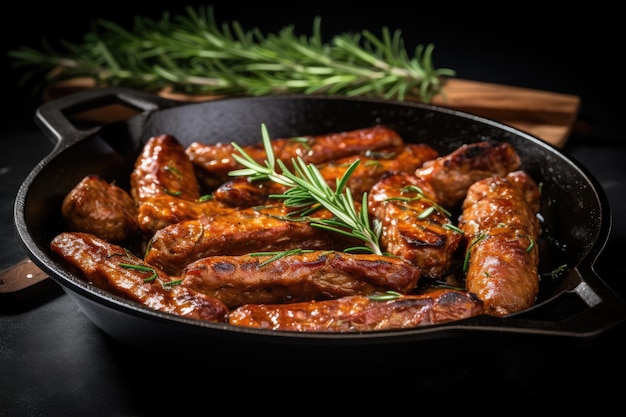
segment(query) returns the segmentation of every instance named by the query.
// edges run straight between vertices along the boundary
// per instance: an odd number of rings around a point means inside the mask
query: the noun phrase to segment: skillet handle
[[[93,123],[86,123],[86,127],[79,128],[70,118],[75,115],[93,110],[101,109],[108,106],[121,106],[127,110],[132,110],[136,113],[145,112],[151,112],[165,108],[174,107],[182,103],[172,100],[163,98],[155,94],[149,93],[134,89],[119,87],[108,87],[89,89],[68,95],[44,104],[37,109],[35,115],[35,121],[38,126],[57,146],[67,147],[86,137],[95,134],[103,125],[93,126]]]
[[[580,266],[585,270],[582,274],[577,268],[571,272],[578,275],[579,282],[572,290],[564,292],[541,307],[520,315],[502,319],[506,330],[514,333],[531,334],[539,334],[565,338],[571,338],[583,340],[592,340],[614,327],[626,321],[626,302],[606,284],[602,280],[590,266]]]

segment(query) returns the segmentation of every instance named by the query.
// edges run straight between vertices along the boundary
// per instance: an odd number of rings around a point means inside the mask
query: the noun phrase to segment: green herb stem
[[[58,51],[45,42],[40,50],[24,46],[8,52],[15,67],[30,68],[25,79],[33,78],[43,72],[47,84],[78,77],[92,78],[98,86],[126,86],[157,92],[167,87],[185,94],[240,95],[263,95],[284,93],[366,95],[402,100],[410,96],[427,103],[442,92],[446,77],[455,76],[455,71],[446,68],[436,69],[432,64],[433,45],[419,45],[411,58],[406,50],[400,31],[392,32],[384,26],[380,38],[365,30],[359,33],[340,33],[326,43],[322,41],[321,18],[315,17],[311,36],[298,35],[293,26],[286,26],[277,33],[265,35],[257,29],[244,30],[237,21],[220,25],[216,23],[212,7],[196,9],[187,6],[187,14],[172,17],[166,12],[160,21],[136,16],[133,29],[128,30],[111,21],[101,20],[94,21],[94,30],[85,35],[82,43],[62,42],[63,51]]]
[[[382,251],[379,245],[379,233],[371,227],[367,207],[367,193],[363,193],[360,207],[357,211],[350,189],[347,186],[348,179],[361,160],[357,159],[336,182],[336,186],[334,190],[329,186],[315,165],[306,163],[299,157],[292,159],[295,174],[291,172],[281,160],[276,160],[266,125],[261,124],[262,139],[267,158],[262,165],[249,156],[237,143],[232,143],[233,147],[242,155],[232,154],[233,158],[245,168],[229,172],[230,176],[246,176],[258,180],[271,180],[289,188],[282,194],[274,194],[269,197],[283,199],[284,204],[288,207],[300,208],[300,214],[304,216],[317,209],[321,205],[333,215],[331,219],[310,218],[310,223],[314,226],[356,238],[365,242],[365,247],[373,253],[381,255]],[[276,171],[275,165],[280,167],[281,173]]]

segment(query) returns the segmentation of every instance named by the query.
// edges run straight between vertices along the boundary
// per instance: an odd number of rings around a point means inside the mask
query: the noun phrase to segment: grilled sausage
[[[400,258],[369,254],[355,254],[331,251],[296,251],[273,259],[271,254],[260,256],[251,255],[235,256],[214,256],[201,259],[190,264],[182,271],[183,286],[221,300],[231,309],[247,303],[282,303],[337,298],[342,296],[371,293],[375,291],[393,290],[399,292],[408,292],[416,287],[420,274],[420,270],[410,262]]]
[[[466,274],[466,289],[475,294],[485,302],[485,313],[496,316],[505,316],[528,308],[534,305],[539,289],[538,265],[539,261],[537,240],[540,233],[540,225],[537,215],[538,202],[536,199],[539,194],[537,185],[532,178],[520,170],[504,177],[492,177],[481,180],[471,186],[463,203],[463,210],[458,225],[464,232],[468,262]],[[529,203],[527,196],[534,198]]]
[[[210,214],[221,210],[221,204],[212,200],[199,205],[200,189],[195,173],[195,168],[187,156],[181,143],[173,136],[164,134],[152,137],[147,141],[135,162],[134,169],[130,177],[130,192],[138,207],[137,217],[141,229],[148,238],[158,230],[168,225],[187,220],[195,219],[206,213]]]
[[[382,126],[375,126],[367,128],[315,136],[307,136],[273,139],[271,143],[276,159],[282,160],[289,167],[292,158],[299,156],[307,163],[317,164],[327,161],[361,153],[370,150],[375,150],[404,145],[400,135],[392,129]],[[194,142],[187,147],[186,152],[189,158],[196,167],[205,174],[200,177],[210,186],[216,183],[221,184],[229,179],[228,172],[242,167],[233,159],[232,154],[237,152],[231,144],[218,143],[211,145]],[[266,155],[263,144],[241,146],[252,158],[261,164],[266,159]]]
[[[182,144],[173,136],[165,134],[152,137],[145,144],[140,155],[136,159],[134,169],[130,176],[131,188],[131,195],[138,204],[150,198],[157,196],[168,195],[195,202],[200,196],[200,190],[193,165],[189,159]]]
[[[124,190],[114,184],[108,182],[96,175],[87,175],[66,196],[62,203],[61,211],[63,220],[69,231],[74,231],[91,233],[103,239],[119,244],[132,244],[142,238],[137,218],[137,208],[131,196]]]
[[[412,172],[426,162],[437,157],[439,153],[433,148],[424,144],[407,144],[402,147],[369,151],[362,154],[336,159],[319,165],[319,170],[322,175],[331,186],[335,185],[335,181],[343,175],[348,167],[356,160],[360,160],[359,166],[352,172],[347,185],[354,196],[359,196],[369,191],[374,184],[386,174],[400,172]]]
[[[167,195],[160,195],[145,199],[137,208],[137,220],[146,237],[151,237],[159,230],[171,225],[185,221],[199,219],[200,217],[232,213],[235,209],[216,200],[212,199],[205,201],[191,201]]]
[[[241,306],[231,311],[228,319],[230,324],[242,326],[274,330],[306,332],[356,332],[380,330],[403,329],[449,322],[483,314],[483,302],[469,292],[449,289],[437,289],[420,294],[402,295],[390,300],[375,300],[367,296],[360,295],[348,296],[333,300],[304,302],[288,304],[249,304]]]
[[[349,177],[347,185],[355,197],[369,191],[374,184],[387,173],[394,172],[412,172],[425,162],[438,156],[437,150],[425,144],[407,144],[400,147],[363,152],[363,153],[329,161],[316,165],[321,175],[331,188],[335,189],[337,179],[343,176],[350,165],[359,160],[359,164]],[[242,208],[265,204],[270,194],[280,194],[285,192],[286,188],[279,184],[268,181],[250,181],[245,177],[237,177],[226,182],[215,190],[214,195],[215,199],[233,207]]]
[[[368,210],[382,226],[381,245],[384,251],[411,261],[421,269],[424,276],[428,278],[439,278],[451,269],[454,253],[462,240],[462,235],[453,228],[449,216],[434,200],[434,193],[430,184],[411,174],[399,173],[384,177],[370,190]]]
[[[444,207],[451,208],[462,202],[470,186],[480,179],[496,175],[502,176],[521,167],[521,159],[511,144],[505,142],[494,144],[484,141],[470,144],[464,144],[452,152],[444,156],[425,162],[423,166],[415,170],[415,175],[431,185],[435,193],[434,197],[436,201]]]
[[[157,266],[172,275],[178,275],[184,266],[194,261],[208,256],[225,255],[239,255],[255,252],[281,251],[295,249],[332,249],[341,250],[359,244],[359,241],[340,234],[313,226],[307,221],[287,218],[287,212],[283,204],[275,207],[265,207],[257,210],[252,208],[232,211],[232,213],[203,217],[170,225],[156,232],[151,240],[145,259],[149,263]],[[320,210],[314,214],[330,216],[327,211]]]
[[[65,232],[56,236],[51,243],[51,250],[73,269],[79,271],[85,279],[97,287],[142,304],[152,309],[191,318],[216,322],[225,320],[228,310],[222,302],[214,298],[177,284],[178,280],[167,275],[159,269],[147,264],[121,247],[110,243],[90,234]]]

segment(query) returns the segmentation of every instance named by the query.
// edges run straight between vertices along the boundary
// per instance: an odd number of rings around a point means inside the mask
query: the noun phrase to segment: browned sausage
[[[400,258],[369,254],[354,254],[326,250],[322,251],[297,251],[273,259],[272,255],[214,256],[201,259],[190,264],[183,270],[180,276],[183,280],[182,285],[220,300],[231,309],[247,303],[283,303],[336,298],[347,295],[366,294],[376,291],[392,290],[399,292],[408,292],[416,287],[420,274],[420,270],[410,262]]]
[[[235,209],[216,200],[212,199],[205,201],[191,201],[167,195],[161,195],[148,198],[140,203],[137,209],[137,218],[142,230],[146,236],[151,237],[159,230],[165,227],[185,221],[198,219],[204,216],[210,216],[219,214],[232,213]]]
[[[454,253],[462,240],[462,234],[453,228],[451,220],[446,212],[434,201],[434,193],[430,184],[408,173],[401,173],[386,176],[372,187],[369,197],[369,211],[380,223],[382,227],[380,242],[384,251],[411,261],[419,267],[426,278],[439,278],[451,269]]]
[[[419,294],[405,295],[389,300],[376,300],[363,295],[348,296],[333,300],[305,302],[286,304],[247,304],[233,310],[229,315],[229,323],[234,325],[274,330],[305,332],[354,332],[397,329],[403,329],[444,323],[483,314],[483,303],[472,294],[464,291],[448,289],[438,289]]]
[[[426,161],[436,158],[438,154],[434,148],[424,144],[407,144],[400,147],[364,152],[360,154],[337,159],[316,165],[321,175],[331,188],[335,189],[337,179],[343,176],[350,165],[359,159],[359,164],[349,177],[347,185],[355,197],[369,191],[374,184],[387,173],[394,172],[412,172]],[[267,181],[250,181],[245,177],[237,177],[226,182],[215,190],[214,195],[215,199],[233,207],[243,208],[266,204],[269,194],[280,194],[285,192],[286,187],[276,183]]]
[[[142,304],[152,309],[207,321],[224,321],[228,312],[227,307],[220,301],[204,294],[198,293],[187,287],[177,285],[178,279],[167,275],[159,269],[147,264],[124,249],[90,234],[65,232],[56,236],[51,242],[50,249],[73,269],[79,271],[85,279],[97,287]]]
[[[521,159],[511,144],[504,142],[495,145],[488,142],[477,142],[479,143],[464,144],[451,153],[429,161],[415,171],[416,175],[430,184],[435,192],[435,200],[444,207],[451,208],[462,202],[469,187],[475,182],[483,178],[494,176],[501,176],[518,169],[521,165]]]
[[[200,200],[200,188],[196,176],[194,167],[187,155],[184,148],[174,136],[164,134],[152,137],[146,142],[141,153],[136,159],[134,169],[131,175],[131,194],[138,206],[137,215],[139,226],[146,236],[150,237],[158,230],[166,226],[180,222],[231,210],[232,209],[211,198],[204,201]]]
[[[539,261],[537,240],[540,233],[540,225],[535,207],[539,204],[535,201],[527,202],[526,197],[539,195],[536,184],[532,178],[522,172],[516,172],[504,177],[492,177],[481,180],[471,186],[464,201],[462,215],[459,221],[459,227],[464,231],[466,243],[466,256],[468,261],[466,275],[466,289],[475,294],[485,302],[485,313],[496,316],[503,316],[524,310],[534,305],[539,289],[538,265]],[[536,192],[527,192],[534,188]]]
[[[96,175],[88,175],[81,180],[64,198],[61,209],[63,219],[69,231],[75,231],[91,233],[101,238],[118,244],[133,243],[141,238],[140,230],[137,218],[137,208],[131,196],[124,190],[114,184],[108,182]]]
[[[155,233],[149,245],[145,260],[172,275],[178,275],[187,264],[204,257],[220,255],[239,255],[256,252],[280,251],[294,249],[331,249],[342,250],[348,247],[360,245],[359,241],[340,234],[313,226],[307,221],[290,220],[286,218],[288,212],[282,204],[275,207],[264,207],[260,209],[248,209],[236,210],[231,213],[212,216],[204,216],[196,220],[185,221],[165,227]],[[330,215],[327,211],[319,210],[316,215]]]
[[[272,139],[271,143],[276,159],[282,160],[288,167],[292,158],[299,156],[307,163],[318,164],[323,162],[361,153],[370,150],[375,150],[403,145],[403,141],[397,132],[384,126],[375,126],[366,128],[322,135]],[[212,145],[195,142],[187,147],[186,151],[191,161],[209,177],[215,178],[213,183],[223,183],[229,179],[228,172],[242,167],[233,159],[232,154],[237,152],[231,144],[218,143]],[[261,164],[266,158],[265,150],[259,140],[259,144],[242,146],[246,153]]]
[[[147,141],[135,162],[135,166],[130,178],[131,186],[131,195],[138,204],[145,200],[155,196],[168,195],[187,200],[196,201],[200,196],[200,191],[193,165],[186,154],[184,148],[174,136],[164,134],[152,137]]]

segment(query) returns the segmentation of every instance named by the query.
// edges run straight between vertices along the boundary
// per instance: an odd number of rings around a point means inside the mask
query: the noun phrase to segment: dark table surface
[[[588,343],[563,343],[541,338],[500,338],[468,343],[451,339],[434,350],[418,345],[415,350],[382,348],[374,361],[355,352],[342,351],[342,361],[316,361],[312,367],[308,356],[295,353],[284,357],[270,350],[249,352],[242,349],[242,367],[230,356],[219,358],[188,356],[185,351],[143,350],[123,345],[97,328],[53,281],[45,280],[18,303],[0,298],[0,416],[100,415],[105,416],[141,416],[176,412],[177,416],[215,413],[236,415],[245,412],[271,412],[275,414],[345,414],[346,410],[395,413],[428,411],[481,413],[503,407],[501,412],[554,410],[607,411],[623,406],[626,345],[623,322]],[[575,37],[567,42],[557,35],[541,46],[524,44],[516,37],[493,43],[493,38],[472,32],[460,15],[455,22],[455,36],[435,25],[424,27],[422,33],[438,33],[433,39],[440,53],[437,66],[457,69],[458,77],[561,92],[582,97],[581,115],[563,151],[586,167],[606,191],[614,219],[609,243],[595,266],[601,279],[621,297],[626,298],[626,264],[623,260],[623,249],[626,242],[626,151],[622,120],[609,93],[588,80],[592,65],[577,66],[579,31],[569,31]],[[16,104],[8,111],[9,117],[0,128],[0,211],[0,271],[26,257],[13,229],[13,199],[24,177],[53,147],[31,120],[38,102],[11,83],[9,90]],[[556,60],[553,54],[542,52],[542,46],[563,52]],[[414,28],[401,18],[398,23],[409,35]],[[349,22],[358,27],[375,18],[372,11],[363,22]],[[56,18],[62,21],[63,15],[55,8]],[[506,25],[498,25],[493,30],[503,31]],[[539,37],[527,35],[528,43]],[[312,11],[327,15],[329,10]]]

